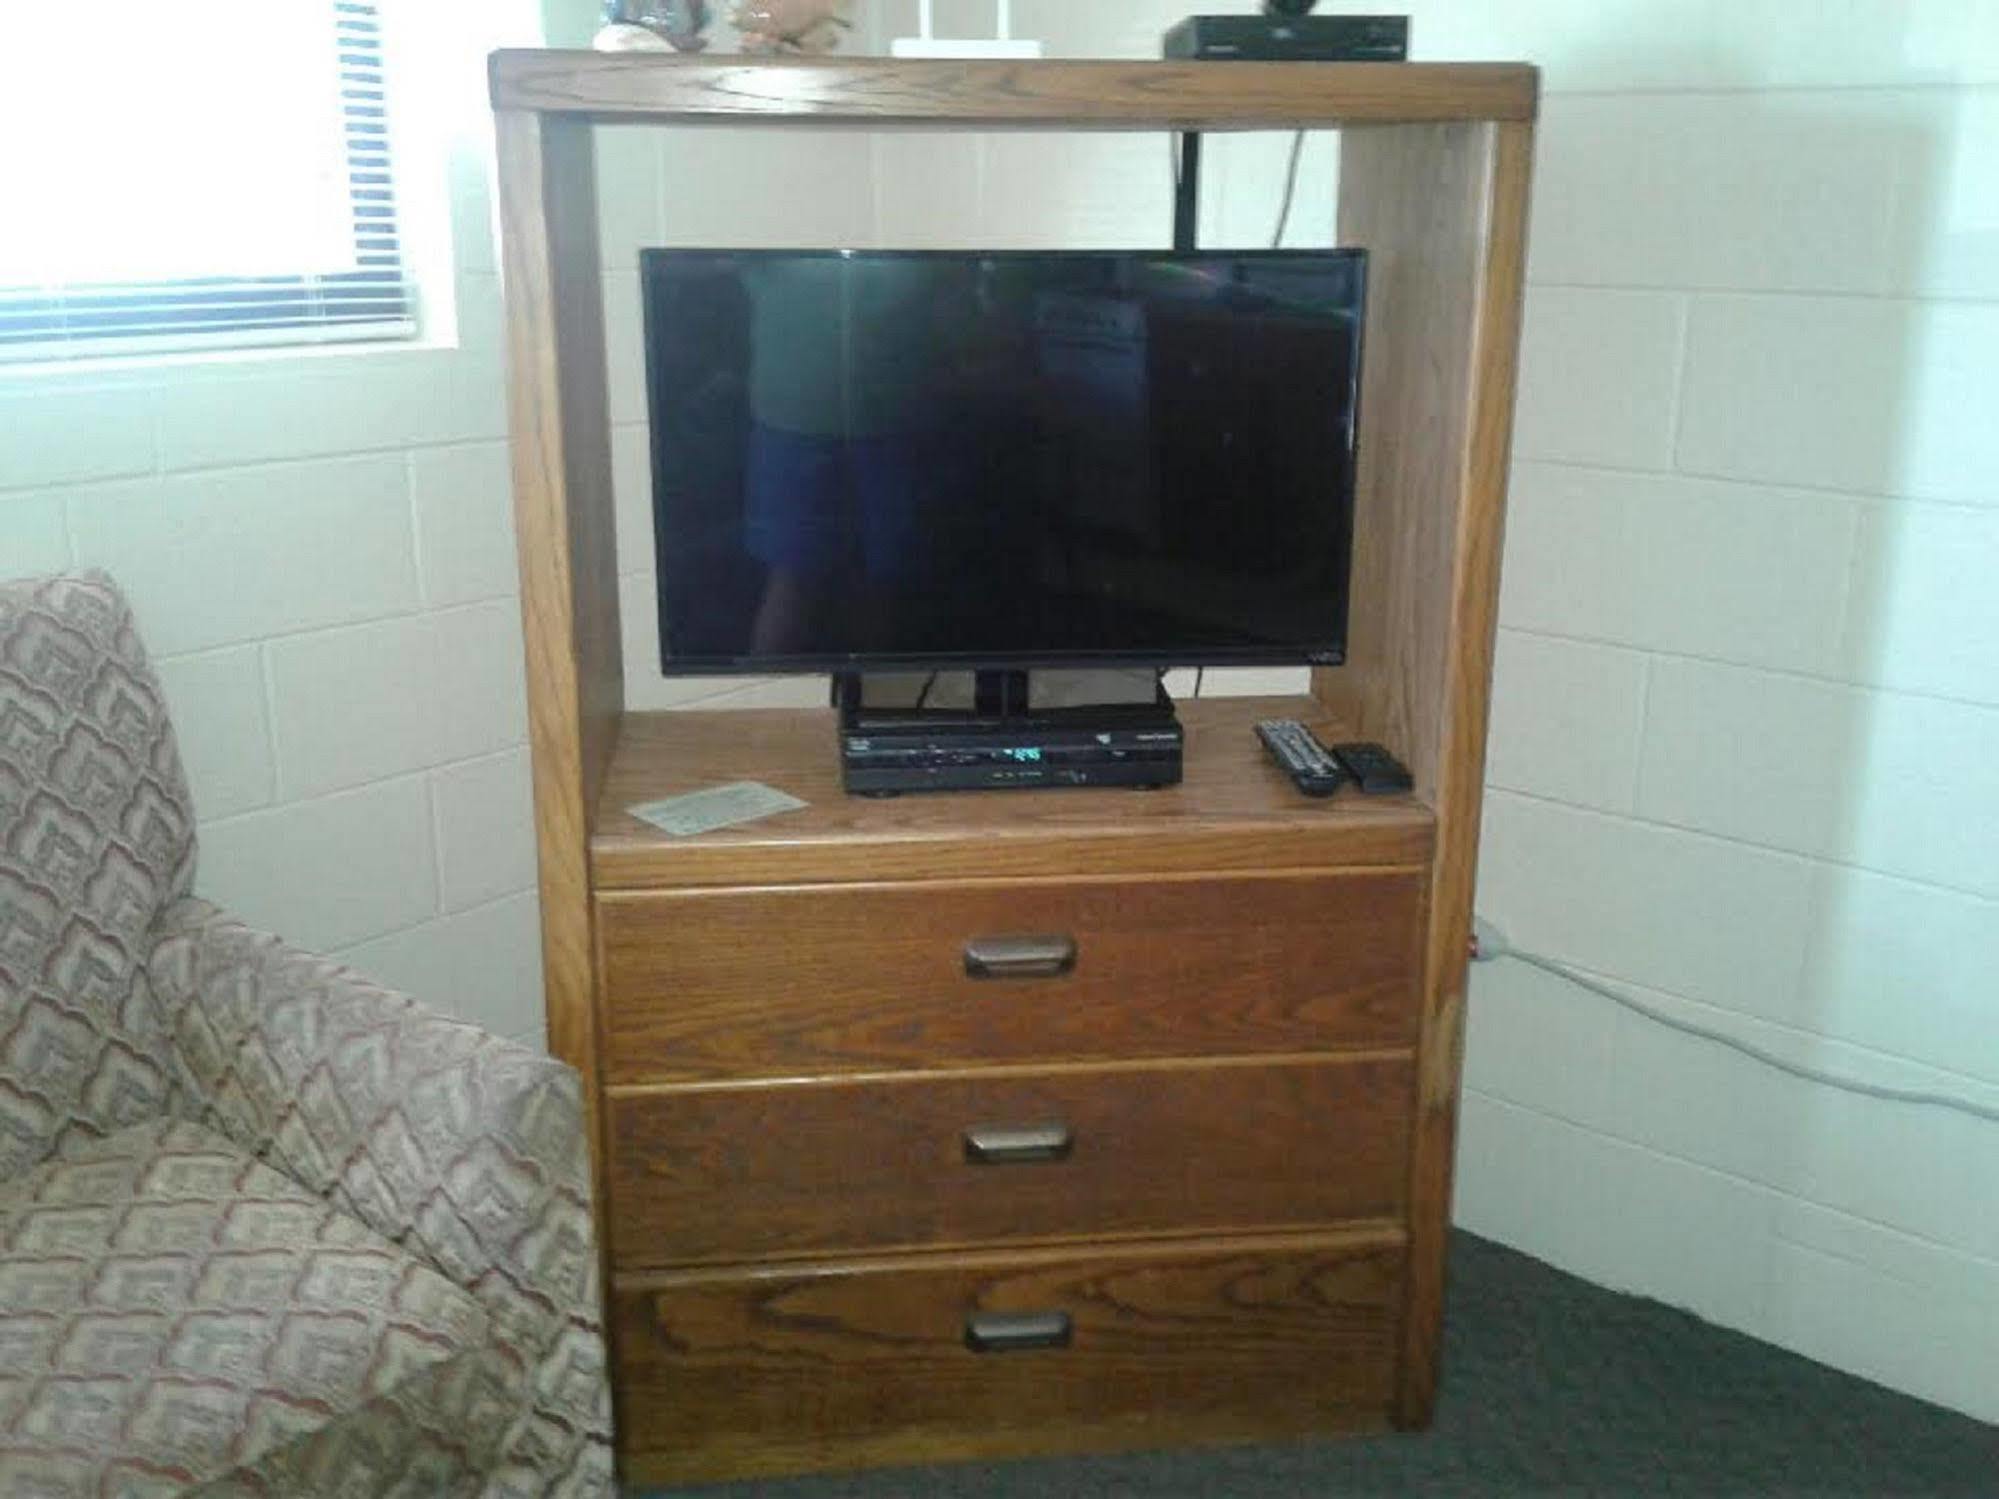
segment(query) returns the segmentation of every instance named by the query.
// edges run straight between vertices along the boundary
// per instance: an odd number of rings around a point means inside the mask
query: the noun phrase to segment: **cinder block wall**
[[[1624,985],[1657,1007],[1817,1066],[1999,1103],[1999,588],[1999,14],[1981,0],[1857,0],[1831,17],[1784,0],[1409,1],[1421,58],[1529,58],[1546,69],[1519,431],[1507,549],[1481,908],[1520,944]],[[228,359],[118,371],[0,372],[0,572],[100,563],[130,587],[175,703],[203,821],[203,891],[462,1015],[538,1040],[541,1014],[488,186],[474,107],[457,123],[452,171],[403,186],[450,209],[459,335],[450,347]],[[1623,1012],[1560,981],[1504,961],[1475,971],[1458,1209],[1461,1222],[1597,1280],[1651,1294],[1913,1392],[1999,1420],[1999,1126],[1808,1086]],[[642,669],[655,654],[635,248],[650,243],[1161,245],[1170,219],[1167,146],[1154,138],[831,136],[783,145],[706,131],[681,141],[611,130],[601,140],[622,558],[634,706],[821,701],[815,681],[663,683]],[[1060,55],[1144,56],[1189,3],[1015,0],[1016,26]],[[1286,143],[1245,136],[1213,149],[1202,238],[1214,245],[1268,242]],[[1324,242],[1332,226],[1332,143],[1312,141],[1288,242]],[[915,29],[912,0],[866,5],[860,46]],[[594,3],[546,0],[551,36],[587,36]],[[947,27],[990,28],[988,0],[942,0]],[[477,78],[487,38],[466,32],[458,82]],[[1211,692],[1276,683],[1208,675]]]

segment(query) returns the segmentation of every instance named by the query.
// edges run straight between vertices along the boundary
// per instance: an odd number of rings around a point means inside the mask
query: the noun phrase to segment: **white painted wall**
[[[1619,982],[1655,1006],[1806,1063],[1886,1084],[1999,1099],[1999,590],[1999,9],[1981,4],[1412,4],[1421,55],[1532,57],[1546,72],[1479,906],[1518,944]],[[1503,962],[1474,970],[1458,1221],[1599,1281],[1652,1294],[1837,1365],[1994,1420],[1999,1412],[1999,1126],[1814,1087],[1657,1026],[1537,971]]]
[[[1509,532],[1481,907],[1523,945],[1631,986],[1652,1003],[1824,1067],[1999,1102],[1999,690],[1999,37],[1999,10],[1980,0],[1518,0],[1410,0],[1419,57],[1530,58],[1546,68],[1523,391]],[[461,140],[452,172],[459,348],[281,357],[133,371],[0,376],[0,572],[102,562],[130,586],[174,699],[203,819],[202,889],[264,922],[513,1035],[540,1024],[487,193],[476,152]],[[1916,1393],[1999,1419],[1999,1128],[1792,1082],[1515,964],[1475,972],[1459,1221],[1600,1281],[1649,1293]],[[615,435],[634,703],[816,701],[816,684],[737,682],[671,689],[639,668],[654,653],[634,250],[641,243],[1162,244],[1168,223],[1167,150],[1158,140],[821,136],[802,143],[707,131],[680,145],[614,130],[602,135]],[[1143,56],[1192,0],[1015,0],[1016,24],[1060,55]],[[1274,215],[1283,141],[1240,137],[1212,155],[1204,243],[1262,243]],[[1330,151],[1313,142],[1292,242],[1320,241],[1331,225]],[[870,6],[866,43],[914,29],[912,0]],[[551,36],[587,34],[589,0],[546,0]],[[986,0],[939,4],[946,25],[990,26]],[[473,78],[485,39],[467,37],[461,85]]]
[[[0,370],[0,576],[86,564],[109,568],[129,590],[173,707],[200,817],[199,889],[246,916],[505,1033],[541,1042],[542,1014],[499,335],[499,292],[492,245],[483,57],[490,45],[539,36],[530,6],[499,0],[447,19],[407,0],[393,0],[392,33],[413,84],[394,103],[398,122],[410,127],[400,184],[407,218],[442,222],[430,286],[430,344]]]

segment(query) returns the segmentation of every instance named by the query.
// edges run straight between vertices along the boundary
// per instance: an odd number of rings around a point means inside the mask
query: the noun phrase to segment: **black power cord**
[[[1306,132],[1300,128],[1294,134],[1291,145],[1283,192],[1276,226],[1271,241],[1271,249],[1280,248],[1292,213]]]

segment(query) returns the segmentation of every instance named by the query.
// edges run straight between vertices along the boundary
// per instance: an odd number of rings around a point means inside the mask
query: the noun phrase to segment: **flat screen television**
[[[1345,650],[1365,252],[916,252],[660,249],[642,255],[662,667],[667,674],[1080,666],[1337,663]]]

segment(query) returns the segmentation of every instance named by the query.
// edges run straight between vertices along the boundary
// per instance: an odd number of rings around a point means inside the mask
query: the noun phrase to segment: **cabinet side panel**
[[[1502,523],[1513,405],[1532,126],[1460,124],[1353,129],[1342,137],[1340,238],[1371,253],[1349,664],[1315,674],[1314,691],[1336,711],[1406,756],[1438,819],[1425,958],[1410,1207],[1411,1257],[1398,1420],[1425,1425],[1434,1402],[1462,1040],[1465,973],[1476,863]]]
[[[497,117],[512,462],[533,769],[549,1044],[553,1053],[583,1071],[594,1116],[597,1055],[587,857],[588,817],[614,748],[623,690],[617,608],[602,302],[598,268],[593,147],[588,125],[504,110]]]
[[[1418,1060],[1418,1103],[1410,1194],[1412,1251],[1397,1418],[1405,1425],[1426,1425],[1434,1409],[1444,1294],[1444,1247],[1449,1228],[1470,934],[1473,915],[1506,491],[1508,479],[1522,307],[1533,128],[1525,123],[1480,127],[1490,141],[1490,168],[1474,342],[1471,417],[1451,586],[1453,628],[1445,681],[1435,797],[1438,828],[1424,987],[1428,1002]]]
[[[1315,673],[1314,691],[1365,735],[1385,742],[1412,766],[1421,796],[1434,798],[1438,779],[1443,701],[1453,630],[1450,590],[1470,423],[1469,398],[1485,182],[1483,126],[1453,125],[1354,127],[1341,135],[1339,238],[1343,245],[1366,249],[1369,259],[1347,664]]]

